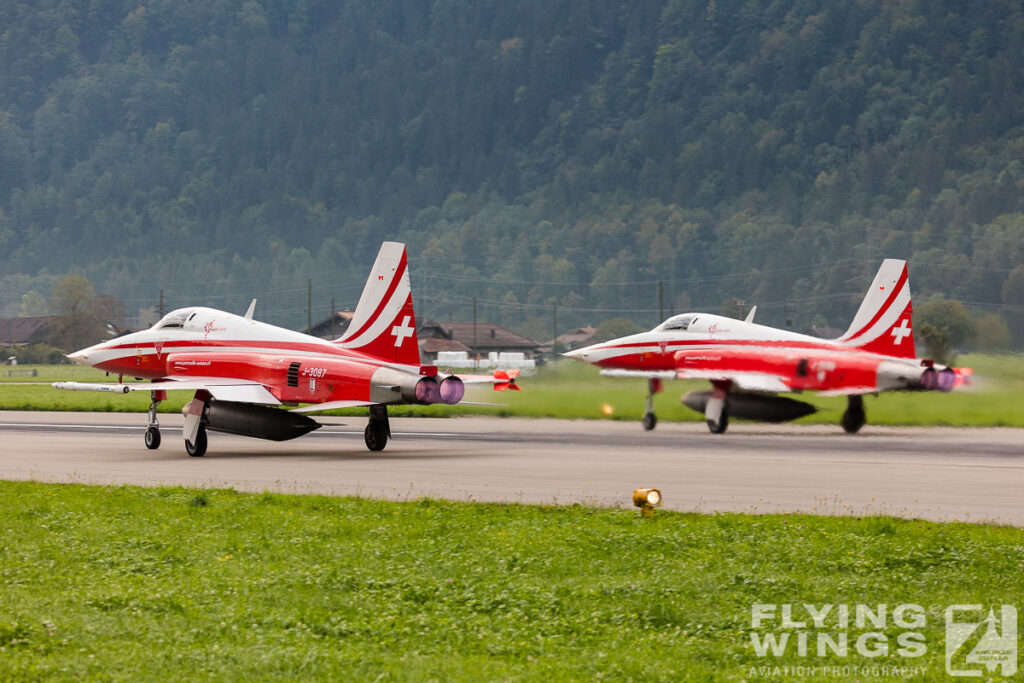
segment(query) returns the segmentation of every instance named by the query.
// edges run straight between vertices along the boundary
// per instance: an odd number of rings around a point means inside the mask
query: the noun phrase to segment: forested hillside
[[[353,305],[381,239],[408,241],[418,313],[443,319],[469,317],[476,296],[479,315],[549,339],[555,302],[560,328],[623,315],[647,327],[672,310],[718,309],[735,298],[759,305],[759,320],[804,329],[815,323],[844,327],[882,257],[909,258],[915,297],[945,296],[962,300],[978,313],[1000,312],[1024,344],[1024,15],[1017,0],[504,0],[216,0],[94,0],[87,2],[9,0],[0,5],[0,305],[13,316],[30,290],[46,296],[69,271],[86,275],[98,292],[122,298],[131,316],[164,296],[167,308],[192,302],[239,309],[258,295],[264,320],[296,326],[306,324],[306,279],[313,279],[314,318],[326,316],[333,296],[338,308]]]

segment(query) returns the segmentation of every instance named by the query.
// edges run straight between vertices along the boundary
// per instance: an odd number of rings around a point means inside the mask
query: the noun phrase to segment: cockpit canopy
[[[171,312],[164,316],[159,322],[154,325],[152,329],[165,329],[184,328],[186,323],[197,313],[194,309],[189,308],[187,309],[179,309]]]
[[[697,316],[690,314],[683,314],[669,318],[656,329],[663,331],[685,331],[697,320]]]

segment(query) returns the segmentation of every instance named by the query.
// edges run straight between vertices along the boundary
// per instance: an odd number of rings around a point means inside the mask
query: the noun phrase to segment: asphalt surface
[[[0,479],[100,484],[179,485],[300,493],[349,494],[399,499],[433,496],[448,499],[628,506],[633,488],[651,485],[662,489],[666,507],[684,511],[803,512],[859,515],[879,513],[937,520],[987,521],[1024,526],[1024,429],[885,428],[869,425],[857,436],[844,435],[838,426],[786,427],[733,424],[726,435],[710,435],[702,424],[660,424],[652,433],[631,422],[534,420],[490,418],[392,419],[393,438],[382,453],[369,453],[363,444],[363,418],[323,418],[324,428],[283,444],[210,432],[207,457],[188,458],[181,443],[181,416],[160,416],[164,444],[154,452],[143,447],[144,414],[0,412]]]

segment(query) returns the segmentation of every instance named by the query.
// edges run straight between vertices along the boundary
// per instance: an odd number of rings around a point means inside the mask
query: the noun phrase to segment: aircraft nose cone
[[[580,361],[585,361],[587,354],[585,349],[576,349],[563,354],[565,357]]]
[[[88,353],[86,353],[86,350],[82,350],[69,354],[67,354],[66,357],[73,362],[81,364],[86,365],[88,360]]]

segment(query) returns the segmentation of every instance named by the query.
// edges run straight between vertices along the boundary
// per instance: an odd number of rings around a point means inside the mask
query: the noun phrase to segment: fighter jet
[[[912,323],[912,305],[906,261],[889,259],[882,263],[847,332],[837,339],[828,340],[753,323],[756,306],[744,321],[705,313],[689,313],[673,316],[650,331],[616,339],[569,352],[565,356],[601,367],[604,374],[647,378],[649,391],[642,424],[648,431],[657,425],[652,396],[661,389],[663,378],[697,378],[711,380],[712,390],[689,393],[682,401],[689,407],[704,414],[711,433],[725,433],[730,416],[772,422],[789,421],[814,412],[814,405],[776,394],[814,391],[822,395],[846,395],[849,401],[840,423],[847,433],[856,433],[867,422],[862,396],[890,390],[934,390],[946,392],[965,383],[971,374],[970,368],[950,368],[916,356]]]
[[[170,312],[151,328],[106,341],[68,355],[71,360],[118,375],[118,383],[54,382],[57,389],[128,393],[134,391],[152,392],[145,446],[156,450],[161,441],[157,410],[169,390],[195,390],[194,398],[183,408],[185,451],[191,456],[203,456],[207,449],[207,430],[280,441],[298,437],[322,426],[304,413],[368,405],[370,417],[363,436],[370,451],[382,451],[391,435],[386,406],[402,404],[455,404],[463,402],[466,383],[491,383],[496,390],[514,389],[518,370],[498,370],[492,375],[455,375],[442,372],[434,365],[421,365],[405,244],[383,242],[347,330],[340,338],[330,341],[253,320],[255,299],[243,316],[204,307],[183,308]],[[124,376],[151,382],[122,383]]]

